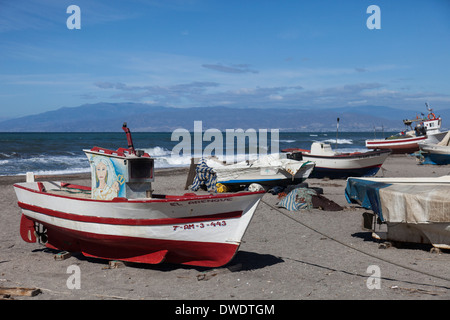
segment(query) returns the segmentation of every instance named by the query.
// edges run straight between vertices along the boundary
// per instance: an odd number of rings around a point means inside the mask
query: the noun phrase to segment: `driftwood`
[[[3,296],[9,297],[10,296],[25,296],[32,297],[37,295],[41,293],[41,290],[37,288],[30,288],[14,287],[10,288],[0,287],[0,295]]]

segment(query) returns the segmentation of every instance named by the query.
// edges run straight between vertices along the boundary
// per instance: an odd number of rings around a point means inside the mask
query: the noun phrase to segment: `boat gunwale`
[[[379,168],[383,165],[378,163],[379,164],[375,164],[363,167],[359,167],[343,168],[338,168],[323,166],[317,166],[314,168],[320,169],[324,169],[336,171],[340,171],[357,170],[361,170],[368,169]]]
[[[138,227],[161,226],[174,225],[210,221],[224,220],[240,218],[246,213],[241,210],[221,212],[214,214],[179,217],[155,218],[126,218],[106,217],[102,217],[90,215],[83,215],[60,211],[33,205],[18,201],[18,205],[21,209],[31,211],[41,215],[75,222],[88,223],[95,223],[101,225],[111,225],[134,226]],[[43,224],[39,218],[30,218]]]
[[[345,153],[338,155],[314,155],[307,153],[302,153],[303,156],[307,158],[309,157],[313,158],[332,159],[346,159],[344,160],[350,159],[375,158],[375,157],[384,155],[385,153],[388,156],[391,151],[389,150],[384,149],[382,150],[377,150],[351,154],[353,153]]]
[[[104,203],[166,203],[186,201],[219,199],[226,198],[230,198],[253,195],[265,193],[265,190],[250,192],[216,194],[199,195],[197,194],[171,195],[163,195],[166,197],[171,197],[169,198],[164,198],[134,199],[129,199],[122,197],[117,197],[110,200],[106,200],[92,199],[82,198],[74,196],[68,196],[55,194],[44,191],[31,189],[31,188],[21,185],[21,183],[17,183],[12,186],[16,188],[22,189],[26,191],[43,195],[53,197],[69,199],[79,201],[84,201]],[[89,187],[70,184],[74,188],[76,186],[80,187],[85,188],[84,190],[90,189]]]

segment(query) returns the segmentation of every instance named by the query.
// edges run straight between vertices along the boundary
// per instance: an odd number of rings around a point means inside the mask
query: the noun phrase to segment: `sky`
[[[289,108],[312,109],[340,107],[384,106],[425,112],[425,102],[437,109],[450,109],[450,0],[341,0],[282,0],[147,0],[110,1],[100,0],[0,0],[0,119],[18,117],[69,107],[101,102],[133,102],[177,108],[219,106],[246,108]],[[379,20],[373,11],[366,12],[371,5],[379,6]],[[80,10],[78,16],[67,8],[75,4]],[[71,26],[78,21],[80,29],[67,27]]]

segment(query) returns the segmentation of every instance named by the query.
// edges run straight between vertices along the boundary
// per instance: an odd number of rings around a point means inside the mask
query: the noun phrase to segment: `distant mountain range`
[[[121,131],[122,123],[126,121],[133,132],[170,132],[178,128],[183,128],[193,132],[194,121],[201,120],[203,130],[214,128],[221,129],[280,129],[280,131],[295,131],[316,132],[335,131],[339,117],[339,131],[373,131],[374,129],[388,131],[396,131],[404,129],[402,120],[408,118],[414,118],[421,113],[427,113],[425,106],[420,110],[407,111],[383,106],[368,106],[349,108],[336,108],[311,110],[287,109],[241,108],[215,107],[183,108],[173,108],[135,103],[99,103],[95,104],[86,104],[76,107],[65,107],[52,111],[1,121],[0,126],[0,132],[112,132]],[[443,128],[450,122],[450,109],[435,110],[435,114],[443,117]]]

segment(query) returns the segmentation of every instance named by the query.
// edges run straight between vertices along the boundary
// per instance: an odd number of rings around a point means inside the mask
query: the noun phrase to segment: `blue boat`
[[[420,153],[421,159],[423,164],[427,164],[444,165],[450,164],[450,130],[446,135],[440,142],[436,143],[419,143]]]

